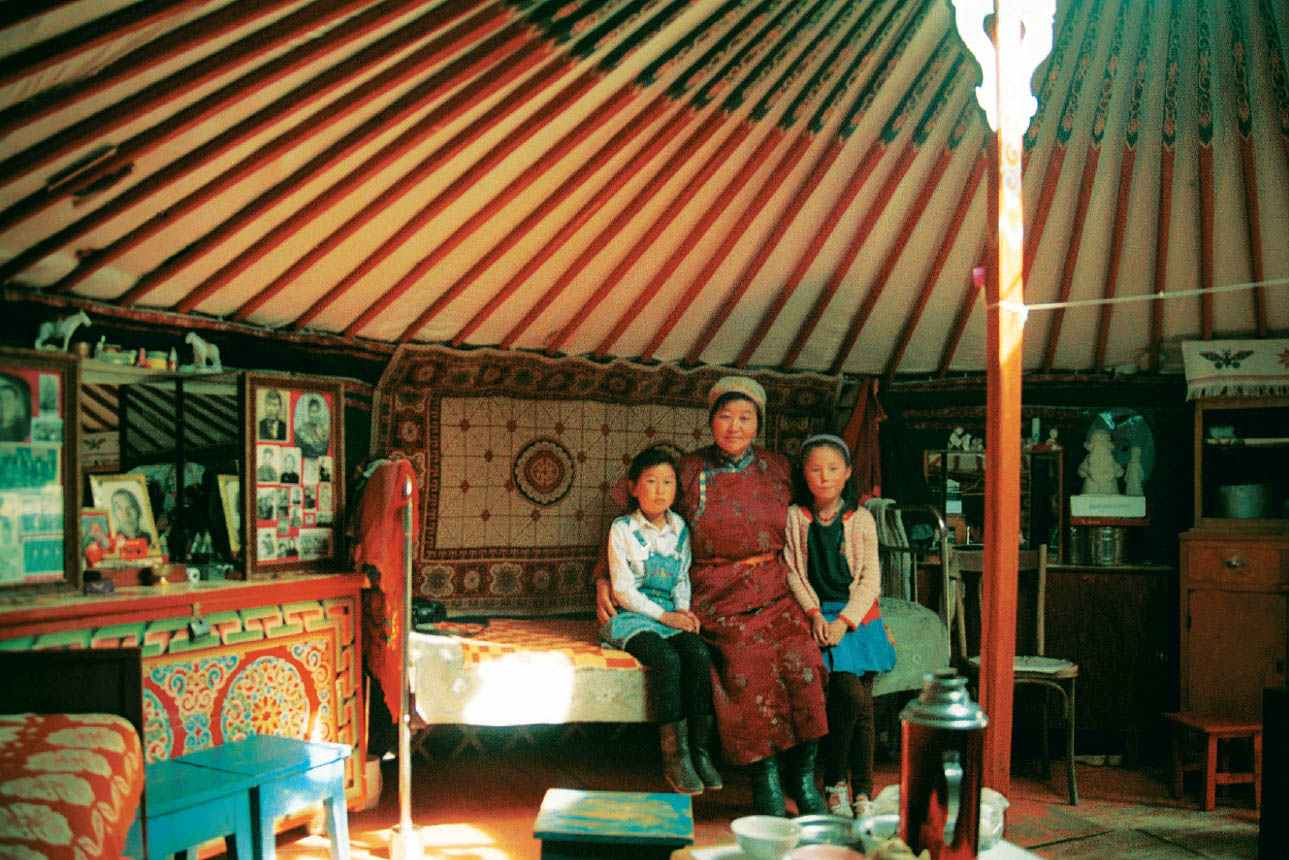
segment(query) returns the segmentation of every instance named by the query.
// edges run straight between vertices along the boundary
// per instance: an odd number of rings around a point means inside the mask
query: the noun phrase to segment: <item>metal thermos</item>
[[[901,713],[902,741],[899,837],[917,854],[927,848],[933,860],[977,857],[978,844],[984,731],[988,719],[966,690],[966,678],[948,669],[925,676],[923,691]]]

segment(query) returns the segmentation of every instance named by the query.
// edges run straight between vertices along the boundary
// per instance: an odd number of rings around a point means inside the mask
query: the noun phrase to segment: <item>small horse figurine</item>
[[[83,310],[75,313],[55,321],[46,321],[40,325],[35,343],[35,349],[53,351],[57,350],[57,346],[46,342],[60,335],[62,336],[62,351],[67,352],[72,334],[82,325],[87,326],[91,324],[89,317]]]
[[[185,342],[193,348],[193,369],[199,371],[207,370],[217,372],[222,370],[219,347],[204,340],[194,332],[189,332],[185,338]]]

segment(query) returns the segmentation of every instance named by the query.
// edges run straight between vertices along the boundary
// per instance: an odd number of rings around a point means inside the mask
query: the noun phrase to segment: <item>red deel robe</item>
[[[354,555],[356,569],[374,568],[376,572],[370,579],[370,587],[363,592],[363,652],[368,671],[380,682],[389,711],[397,722],[400,714],[405,656],[403,652],[404,584],[404,507],[411,504],[413,557],[418,534],[416,503],[418,491],[415,473],[409,461],[400,459],[382,462],[365,484],[358,505]],[[410,481],[412,488],[411,496],[404,496],[404,485]]]

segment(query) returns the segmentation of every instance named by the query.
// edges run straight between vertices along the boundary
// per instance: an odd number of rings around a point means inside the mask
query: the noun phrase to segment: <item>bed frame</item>
[[[142,660],[140,648],[9,651],[0,652],[0,677],[7,678],[9,687],[0,706],[6,713],[107,713],[124,717],[133,725],[143,742]]]

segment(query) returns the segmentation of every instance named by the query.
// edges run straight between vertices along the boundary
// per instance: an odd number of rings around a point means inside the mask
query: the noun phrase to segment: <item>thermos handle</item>
[[[947,797],[947,802],[944,845],[952,845],[955,838],[957,821],[959,813],[963,773],[959,750],[946,750],[943,754],[943,767]]]

